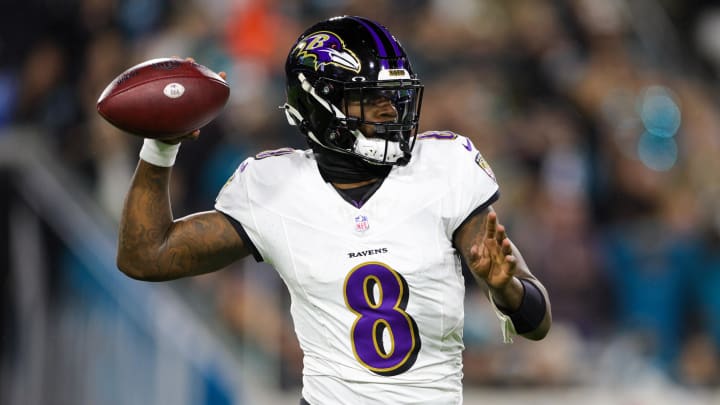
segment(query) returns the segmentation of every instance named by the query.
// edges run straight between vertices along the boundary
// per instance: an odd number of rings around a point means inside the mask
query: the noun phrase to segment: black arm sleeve
[[[519,307],[516,311],[511,312],[499,307],[497,308],[510,318],[517,333],[521,334],[533,331],[538,327],[544,318],[546,310],[546,304],[544,296],[537,286],[533,282],[523,279],[519,279],[524,288],[522,300]]]

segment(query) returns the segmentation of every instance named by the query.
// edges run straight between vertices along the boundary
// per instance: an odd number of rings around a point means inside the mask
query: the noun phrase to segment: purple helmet
[[[412,69],[406,54],[401,45],[384,26],[362,17],[342,16],[315,24],[301,35],[291,49],[286,62],[287,102],[284,107],[289,123],[298,126],[310,142],[329,150],[356,156],[370,163],[384,165],[404,165],[409,161],[417,132],[423,87]],[[375,122],[365,119],[364,104],[379,97],[390,100],[398,115],[392,122]],[[361,112],[359,117],[346,116],[347,102],[360,100]],[[364,125],[372,125],[375,129],[373,137],[368,137],[359,130]]]

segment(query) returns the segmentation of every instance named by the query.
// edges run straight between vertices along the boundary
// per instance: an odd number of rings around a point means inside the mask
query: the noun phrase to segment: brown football
[[[187,134],[206,125],[220,114],[229,97],[229,86],[221,76],[206,67],[191,61],[173,58],[160,58],[146,61],[130,68],[118,76],[107,86],[98,99],[97,108],[100,115],[113,125],[129,133],[147,138],[166,139]]]

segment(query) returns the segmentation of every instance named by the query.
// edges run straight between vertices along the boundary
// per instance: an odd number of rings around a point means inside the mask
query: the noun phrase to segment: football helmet
[[[416,137],[422,99],[423,86],[413,71],[404,48],[384,26],[362,17],[342,16],[318,23],[306,30],[298,39],[290,51],[286,62],[287,100],[283,107],[290,124],[297,126],[310,141],[326,149],[355,156],[375,165],[404,165],[409,161]],[[393,116],[381,120],[365,112],[375,103],[388,101],[392,104]],[[359,110],[359,114],[349,115],[348,108],[351,103]],[[361,128],[373,128],[364,133]]]

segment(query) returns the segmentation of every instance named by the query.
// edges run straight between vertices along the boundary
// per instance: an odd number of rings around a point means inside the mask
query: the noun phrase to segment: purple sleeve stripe
[[[437,139],[452,140],[457,138],[457,134],[456,134],[449,132],[430,132],[428,133],[424,133],[420,135],[418,135],[417,139],[423,140],[424,139]]]

